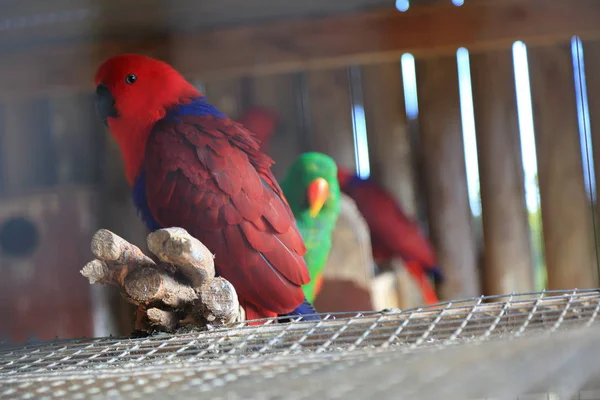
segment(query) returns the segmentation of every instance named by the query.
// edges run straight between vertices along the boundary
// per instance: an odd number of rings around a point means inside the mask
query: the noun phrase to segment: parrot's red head
[[[100,66],[95,75],[96,95],[96,109],[99,116],[108,127],[121,149],[125,165],[127,178],[132,183],[143,160],[147,138],[153,125],[165,116],[169,108],[177,104],[187,103],[191,98],[200,96],[198,90],[186,80],[180,73],[164,62],[145,56],[134,54],[123,54],[108,59]]]

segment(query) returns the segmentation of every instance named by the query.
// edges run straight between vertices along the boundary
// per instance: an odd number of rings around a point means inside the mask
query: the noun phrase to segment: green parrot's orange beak
[[[327,199],[328,195],[329,186],[326,180],[322,178],[317,178],[310,182],[307,188],[307,197],[309,208],[309,213],[312,218],[316,217],[324,205]]]

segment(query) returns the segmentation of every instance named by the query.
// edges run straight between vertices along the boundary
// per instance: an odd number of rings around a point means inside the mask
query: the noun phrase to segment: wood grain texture
[[[573,75],[573,67],[570,46],[566,43],[559,47],[537,48],[528,50],[536,141],[546,263],[548,274],[548,289],[559,289],[597,287],[596,261],[593,247],[591,206],[585,191],[577,116]]]
[[[322,152],[332,157],[340,165],[351,170],[355,170],[355,157],[352,121],[352,102],[350,92],[350,83],[347,68],[340,69],[319,71],[311,71],[307,73],[306,81],[308,94],[308,104],[310,125],[309,130],[315,151]]]
[[[460,111],[456,56],[433,59],[417,60],[416,67],[417,84],[419,100],[419,118],[421,133],[421,157],[423,157],[424,175],[427,191],[429,210],[430,232],[438,257],[439,263],[444,272],[446,280],[441,286],[441,299],[446,300],[476,296],[480,294],[479,275],[476,258],[476,247],[468,196]]]
[[[465,46],[472,52],[508,46],[516,40],[524,40],[529,45],[554,43],[567,39],[576,34],[584,38],[600,38],[600,4],[595,0],[572,0],[568,3],[549,0],[473,0],[458,8],[445,0],[414,6],[406,13],[399,12],[391,7],[322,17],[318,16],[267,21],[257,20],[252,24],[178,32],[143,28],[136,35],[108,36],[112,28],[99,25],[93,30],[83,30],[94,37],[86,41],[77,36],[64,41],[42,42],[28,46],[18,46],[12,39],[1,55],[3,61],[0,67],[0,96],[10,97],[61,91],[91,91],[95,66],[107,57],[125,52],[137,52],[171,60],[183,73],[209,79],[247,75],[258,75],[314,69],[333,68],[352,64],[373,63],[397,60],[402,53],[409,52],[419,56],[455,53],[457,47]],[[203,8],[198,6],[195,12],[201,12]],[[87,60],[82,65],[77,60]]]
[[[482,269],[484,288],[484,294],[489,295],[516,292],[529,292],[534,290],[531,242],[524,188],[524,177],[521,152],[512,57],[511,51],[508,49],[473,55],[471,61],[472,85],[476,127],[482,210],[484,247],[484,264]]]

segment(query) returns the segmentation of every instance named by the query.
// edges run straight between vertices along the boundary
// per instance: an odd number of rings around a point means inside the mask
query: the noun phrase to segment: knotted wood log
[[[162,262],[175,265],[190,281],[194,287],[199,287],[205,281],[210,278],[215,276],[214,256],[208,248],[182,228],[171,228],[158,230],[148,235],[147,240],[148,247]]]
[[[222,277],[215,277],[214,257],[208,248],[182,228],[169,228],[155,231],[147,236],[148,247],[160,261],[156,263],[137,247],[110,231],[104,229],[100,230],[92,237],[91,249],[96,258],[85,265],[80,272],[91,283],[120,286],[122,295],[130,302],[138,306],[135,329],[149,332],[158,330],[170,332],[187,325],[202,327],[225,324],[243,320],[244,314],[233,285]]]

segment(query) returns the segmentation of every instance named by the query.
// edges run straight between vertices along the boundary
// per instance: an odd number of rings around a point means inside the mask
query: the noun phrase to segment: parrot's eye
[[[125,82],[128,84],[133,84],[137,79],[136,75],[132,74],[130,74],[125,78]]]

